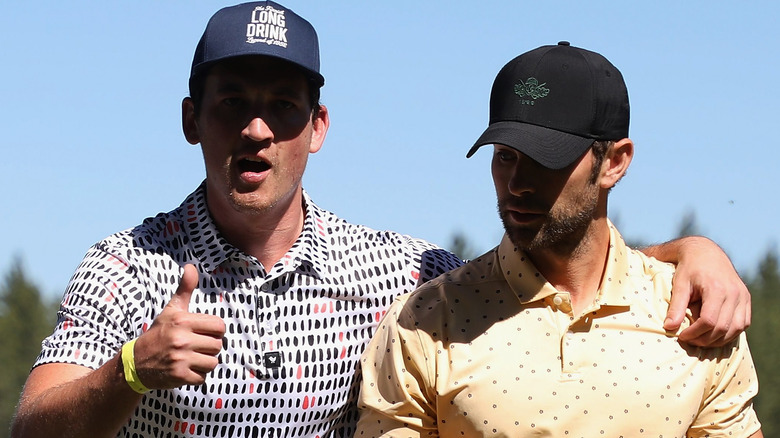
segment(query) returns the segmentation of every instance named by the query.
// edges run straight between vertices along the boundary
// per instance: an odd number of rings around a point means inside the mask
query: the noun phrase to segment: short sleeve
[[[758,389],[757,376],[744,332],[735,341],[721,349],[705,349],[705,356],[701,360],[711,361],[713,365],[712,380],[699,414],[689,430],[687,437],[744,436],[748,436],[760,430],[760,424],[753,408],[752,399],[757,395]]]
[[[63,296],[58,313],[58,319],[53,333],[43,340],[41,352],[36,360],[34,366],[50,363],[69,363],[96,369],[113,357],[125,342],[140,334],[142,327],[142,317],[138,308],[129,308],[127,304],[128,299],[135,299],[136,307],[143,305],[143,300],[137,300],[142,289],[133,275],[128,263],[123,257],[106,252],[99,244],[89,250],[74,274]]]
[[[395,301],[382,321],[361,359],[362,383],[358,404],[361,413],[355,437],[412,437],[437,436],[435,394],[435,374],[433,360],[426,352],[436,351],[430,340],[422,337],[419,331],[413,330],[415,323],[413,316],[404,309],[405,299],[408,295]]]

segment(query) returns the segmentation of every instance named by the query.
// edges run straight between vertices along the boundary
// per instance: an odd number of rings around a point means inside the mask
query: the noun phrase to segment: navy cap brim
[[[203,73],[214,65],[232,58],[247,56],[267,56],[291,63],[300,69],[304,75],[312,81],[316,86],[321,87],[324,85],[325,79],[320,73],[310,69],[305,66],[280,56],[276,56],[272,54],[246,54],[240,53],[238,54],[225,56],[206,62],[201,63],[192,67],[190,77],[192,78]]]
[[[491,124],[477,140],[465,157],[470,157],[482,146],[490,144],[499,144],[513,148],[526,155],[543,166],[550,169],[561,169],[570,165],[585,153],[595,140],[535,125],[512,121],[499,121]]]

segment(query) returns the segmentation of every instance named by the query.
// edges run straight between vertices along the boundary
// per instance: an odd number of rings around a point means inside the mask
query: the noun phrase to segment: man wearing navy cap
[[[392,299],[463,263],[456,256],[422,240],[351,224],[314,204],[300,183],[309,154],[321,149],[329,124],[328,110],[318,102],[324,79],[320,72],[317,34],[309,23],[289,9],[273,2],[255,2],[224,8],[212,16],[196,49],[190,76],[190,95],[182,103],[183,131],[188,142],[201,145],[207,179],[178,208],[145,220],[141,225],[108,237],[91,248],[66,289],[54,334],[47,338],[24,390],[13,429],[15,436],[133,437],[138,436],[235,437],[352,436],[357,420],[357,360]],[[749,323],[744,310],[749,297],[745,291],[724,293],[712,291],[713,314],[691,336],[716,343],[732,337]],[[677,249],[724,260],[729,269],[688,267],[695,273],[709,272],[710,278],[732,281],[737,277],[721,252],[684,245],[672,246],[670,258],[677,259]],[[681,293],[683,306],[691,294]]]
[[[497,74],[490,97],[490,124],[468,153],[469,157],[484,145],[493,145],[492,173],[506,236],[495,249],[401,297],[391,307],[361,359],[363,380],[359,406],[362,410],[357,436],[470,436],[630,437],[639,436],[763,436],[751,402],[759,387],[744,333],[722,348],[699,348],[679,343],[676,331],[663,328],[669,305],[674,267],[628,248],[607,216],[607,194],[624,175],[633,157],[634,145],[628,137],[629,98],[621,73],[602,55],[564,43],[541,47],[514,58]]]

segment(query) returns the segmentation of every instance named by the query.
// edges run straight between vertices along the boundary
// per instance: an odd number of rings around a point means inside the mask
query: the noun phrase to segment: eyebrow
[[[279,80],[271,83],[267,83],[263,85],[271,90],[272,94],[276,96],[280,96],[292,98],[306,98],[306,90],[301,90],[284,80]],[[237,80],[227,79],[217,86],[216,92],[221,94],[230,93],[236,93],[245,91],[249,87],[243,80]]]

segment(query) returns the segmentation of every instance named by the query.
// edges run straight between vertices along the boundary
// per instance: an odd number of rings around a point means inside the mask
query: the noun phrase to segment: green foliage
[[[759,394],[754,400],[754,404],[761,422],[764,436],[768,437],[780,435],[780,375],[777,371],[777,367],[780,362],[780,270],[778,264],[778,256],[776,250],[770,250],[760,263],[755,277],[746,281],[752,295],[752,324],[747,333],[749,343],[759,379]]]
[[[17,259],[13,264],[0,287],[0,363],[3,367],[3,371],[0,375],[0,436],[6,436],[15,407],[31,366],[40,351],[40,341],[53,330],[54,316],[51,304],[45,303],[38,288],[25,277],[21,262]]]
[[[465,234],[461,232],[457,232],[452,235],[450,244],[448,247],[449,250],[463,260],[470,260],[480,255],[472,246]]]

